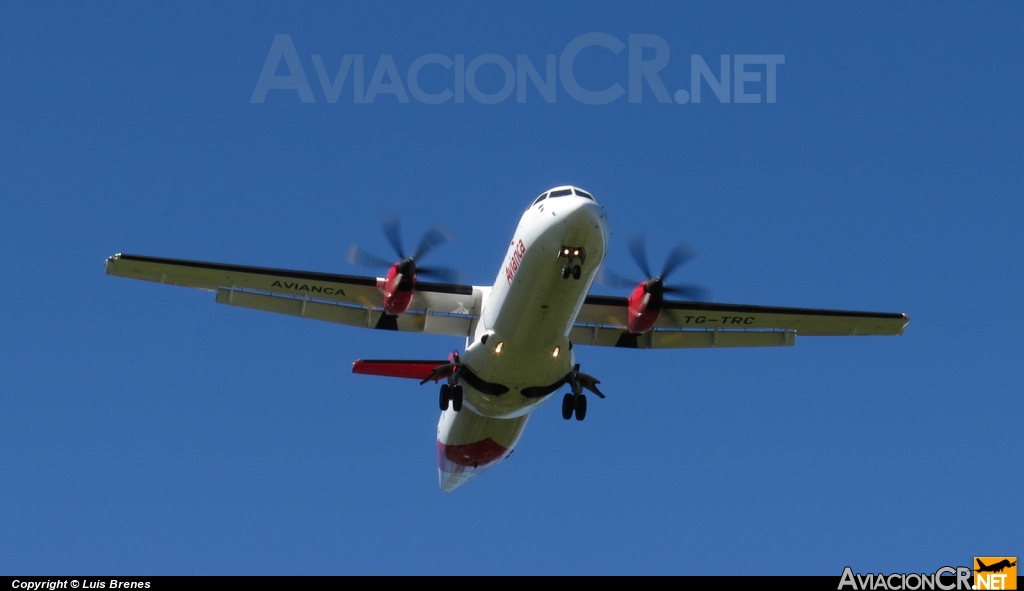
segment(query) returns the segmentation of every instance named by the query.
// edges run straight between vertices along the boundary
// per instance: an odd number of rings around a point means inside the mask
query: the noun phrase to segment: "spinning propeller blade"
[[[710,293],[707,289],[697,285],[668,285],[663,288],[665,293],[673,294],[688,299],[696,301],[706,301],[710,300]]]
[[[384,234],[393,249],[400,259],[405,259],[406,257],[401,238],[400,225],[400,218],[397,214],[382,218],[381,223]]]
[[[634,260],[646,277],[652,277],[646,254],[645,241],[643,235],[637,235],[630,237],[627,241],[627,247]]]
[[[389,268],[393,263],[383,258],[363,250],[353,243],[349,251],[348,259],[350,263],[359,266],[371,268]]]
[[[612,271],[606,267],[602,266],[597,277],[598,283],[609,287],[622,288],[632,288],[641,282],[630,278],[629,278]]]
[[[381,219],[381,226],[386,239],[403,264],[403,272],[413,274],[421,274],[437,278],[445,282],[458,283],[463,282],[463,274],[456,269],[444,266],[419,267],[416,263],[436,247],[450,241],[452,236],[441,226],[437,225],[427,230],[420,240],[414,253],[407,258],[402,239],[400,215],[390,215]],[[355,265],[372,268],[389,268],[396,263],[369,252],[354,244],[349,249],[348,261]]]
[[[410,257],[415,260],[419,260],[431,250],[436,247],[447,242],[451,241],[451,237],[443,227],[437,225],[428,230],[421,239],[414,254]]]
[[[695,253],[685,245],[681,243],[672,249],[667,257],[662,271],[659,276],[663,280],[667,279],[670,274],[682,264],[695,258]]]
[[[434,277],[448,283],[463,283],[464,277],[462,272],[452,267],[434,266],[426,267],[420,266],[416,268],[418,274]]]
[[[635,235],[627,239],[627,248],[634,261],[647,278],[647,290],[659,290],[663,293],[669,293],[688,299],[704,301],[710,298],[710,293],[707,289],[697,285],[685,284],[665,285],[664,281],[681,266],[697,256],[692,249],[682,243],[678,244],[668,253],[661,271],[657,276],[652,275],[646,252],[645,240],[642,235]],[[632,280],[603,267],[599,279],[600,284],[612,287],[631,288],[645,282]]]

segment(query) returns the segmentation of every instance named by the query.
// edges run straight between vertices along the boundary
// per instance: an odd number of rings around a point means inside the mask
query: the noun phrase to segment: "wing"
[[[792,346],[796,336],[901,335],[910,319],[906,314],[774,307],[696,302],[665,301],[659,318],[652,330],[642,335],[632,335],[626,331],[628,302],[626,297],[587,296],[570,334],[570,341],[576,344],[638,348],[690,348],[725,347]]]
[[[417,290],[409,309],[396,320],[383,314],[383,278],[287,270],[172,259],[125,254],[118,254],[106,259],[106,274],[200,289],[216,292],[216,303],[231,305],[356,326],[459,336],[468,336],[478,317],[481,290],[472,286],[421,282],[417,282]]]

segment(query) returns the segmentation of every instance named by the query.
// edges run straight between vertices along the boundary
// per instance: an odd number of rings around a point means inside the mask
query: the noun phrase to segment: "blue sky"
[[[0,573],[172,574],[529,573],[839,574],[846,564],[858,572],[929,572],[982,555],[1022,555],[1020,346],[1022,275],[1022,9],[1018,3],[759,6],[736,3],[637,6],[609,3],[507,6],[388,4],[57,5],[7,2],[0,20],[0,241],[6,272],[0,288]],[[353,242],[384,255],[379,217],[401,212],[408,240],[440,222],[456,237],[429,260],[460,267],[474,284],[492,283],[520,213],[540,191],[567,182],[590,190],[605,207],[612,227],[611,267],[632,273],[623,239],[643,231],[655,261],[682,239],[700,254],[680,275],[725,302],[907,312],[911,324],[902,338],[805,338],[784,349],[649,351],[578,349],[582,369],[600,378],[608,400],[593,400],[586,422],[563,422],[556,403],[535,412],[512,458],[448,496],[437,488],[434,439],[437,413],[435,388],[349,373],[355,358],[441,357],[464,344],[459,339],[368,331],[216,305],[209,293],[105,277],[101,262],[115,252],[352,273],[344,254]],[[721,103],[705,84],[701,103],[660,103],[646,81],[640,103],[583,104],[558,84],[551,104],[530,84],[525,101],[402,103],[391,93],[357,105],[348,78],[337,102],[328,103],[311,55],[334,73],[345,55],[363,55],[367,85],[383,54],[392,56],[404,85],[409,65],[422,55],[527,57],[538,70],[586,33],[602,33],[628,45],[631,34],[657,36],[671,52],[660,76],[670,95],[689,87],[692,54],[718,73],[719,56],[778,55],[776,103],[766,103],[766,72],[743,88],[763,95],[761,104]],[[276,34],[289,34],[316,102],[304,104],[295,90],[269,90],[263,103],[249,102]],[[589,46],[576,58],[573,75],[584,88],[629,87],[629,52]],[[452,71],[433,63],[420,72],[425,92],[455,89]],[[480,92],[493,95],[503,87],[503,69],[490,62],[474,78]]]

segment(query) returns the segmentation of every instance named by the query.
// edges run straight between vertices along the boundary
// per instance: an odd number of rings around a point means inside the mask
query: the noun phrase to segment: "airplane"
[[[906,314],[773,307],[676,300],[665,295],[699,296],[699,290],[665,285],[668,272],[688,257],[684,249],[673,250],[661,274],[651,274],[641,242],[630,247],[648,278],[638,283],[627,298],[589,294],[609,244],[609,225],[604,209],[589,192],[568,184],[545,191],[527,207],[509,243],[505,258],[492,286],[420,281],[417,274],[452,275],[444,270],[417,267],[418,259],[446,238],[439,229],[429,231],[411,257],[403,252],[395,223],[384,227],[400,259],[381,277],[284,270],[116,253],[105,261],[106,274],[212,291],[217,303],[373,329],[457,336],[466,339],[462,352],[454,351],[445,359],[407,360],[355,360],[353,373],[440,382],[437,443],[439,487],[446,494],[511,455],[531,414],[567,385],[561,407],[563,419],[583,420],[587,412],[586,390],[603,399],[596,377],[581,372],[576,347],[596,346],[644,349],[793,346],[797,336],[858,335],[901,335],[910,321]],[[351,259],[357,263],[381,263],[381,259],[353,247]]]
[[[977,572],[1000,572],[1006,568],[1016,566],[1017,562],[1015,561],[1012,562],[1008,559],[1004,559],[993,564],[989,565],[985,565],[980,559],[976,559],[978,566]]]

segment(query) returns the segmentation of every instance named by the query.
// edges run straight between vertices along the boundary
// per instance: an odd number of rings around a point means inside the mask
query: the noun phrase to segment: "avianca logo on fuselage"
[[[512,281],[519,268],[519,266],[526,251],[525,245],[521,239],[519,239],[518,243],[513,251],[509,262],[505,268],[506,277],[509,285]]]
[[[344,291],[340,288],[324,287],[316,285],[301,284],[296,282],[288,282],[274,281],[271,286],[298,291],[307,291],[313,293],[322,293],[330,295],[345,295]]]

